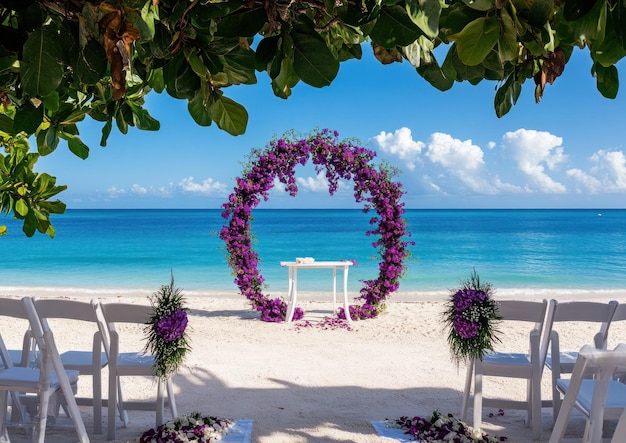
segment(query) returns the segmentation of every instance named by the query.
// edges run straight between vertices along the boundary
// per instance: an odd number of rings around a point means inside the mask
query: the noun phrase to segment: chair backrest
[[[102,337],[107,357],[110,358],[109,354],[111,345],[111,332],[116,333],[115,323],[123,323],[146,324],[153,311],[151,306],[145,305],[115,302],[111,303],[101,302],[95,299],[91,301]]]
[[[531,354],[538,351],[539,355],[531,355],[531,360],[536,362],[537,365],[542,365],[546,358],[549,341],[546,336],[550,333],[549,329],[550,319],[552,315],[552,303],[545,300],[541,301],[503,300],[498,301],[499,305],[498,311],[501,316],[503,321],[516,321],[533,323],[534,327],[529,332]]]
[[[101,334],[97,325],[98,320],[94,306],[90,302],[84,301],[56,298],[33,298],[33,302],[36,311],[43,325],[50,330],[48,319],[57,319],[70,320],[80,322],[79,328],[84,328],[83,322],[92,322],[95,329],[93,336],[94,340],[94,346],[96,341],[99,342]]]
[[[598,332],[594,337],[594,342],[595,346],[602,349],[606,348],[606,341],[608,329],[618,305],[617,301],[612,301],[608,303],[600,302],[581,301],[559,302],[556,300],[552,300],[553,306],[553,315],[551,321],[553,322],[552,331],[553,336],[559,334],[554,323],[563,322],[589,322],[598,323]]]
[[[33,355],[36,350],[32,337],[30,326],[27,313],[25,309],[23,300],[18,298],[0,297],[0,316],[4,316],[13,318],[25,320],[24,324],[26,329],[23,337],[21,362],[19,362],[19,366],[28,366],[33,359]],[[3,356],[3,362],[6,357],[11,360],[7,350],[7,354]],[[18,364],[16,361],[8,365]],[[4,366],[7,366],[6,361]]]

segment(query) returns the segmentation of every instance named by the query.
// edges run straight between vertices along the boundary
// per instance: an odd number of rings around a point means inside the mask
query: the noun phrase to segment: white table
[[[347,321],[351,321],[349,308],[347,284],[348,278],[348,269],[354,262],[345,260],[347,261],[317,261],[310,263],[300,263],[293,261],[283,261],[279,263],[283,267],[288,267],[288,302],[286,318],[286,322],[292,322],[297,300],[297,279],[298,269],[333,269],[333,311],[335,311],[336,297],[336,277],[337,269],[343,269],[343,289],[344,307]]]

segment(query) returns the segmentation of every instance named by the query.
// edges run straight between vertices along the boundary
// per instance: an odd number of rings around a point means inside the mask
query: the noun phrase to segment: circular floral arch
[[[349,306],[352,319],[362,319],[375,317],[384,309],[386,298],[399,287],[399,281],[404,269],[403,261],[409,254],[407,247],[411,243],[402,239],[408,235],[403,217],[405,204],[399,201],[404,193],[400,183],[392,181],[390,168],[378,167],[370,163],[375,157],[375,152],[354,145],[348,141],[338,141],[338,133],[324,129],[305,139],[294,141],[284,138],[272,141],[266,149],[253,151],[250,161],[244,168],[242,177],[237,178],[234,191],[223,205],[224,210],[222,215],[227,221],[220,231],[220,237],[225,243],[228,254],[228,262],[234,273],[235,281],[241,292],[261,314],[261,319],[265,321],[281,322],[285,318],[287,303],[279,298],[272,299],[262,294],[264,279],[258,268],[259,256],[252,246],[250,221],[253,208],[257,207],[262,199],[267,201],[276,179],[283,184],[290,195],[295,196],[298,190],[295,177],[295,166],[306,164],[310,157],[317,172],[324,172],[329,185],[329,192],[332,196],[337,190],[340,179],[353,180],[355,202],[364,202],[363,212],[368,212],[373,208],[378,214],[369,221],[374,227],[365,234],[378,237],[371,245],[379,250],[380,259],[378,277],[373,280],[365,280],[357,298],[362,304]],[[302,309],[296,308],[293,319],[300,319],[303,315]],[[340,308],[339,316],[345,318],[346,313]]]

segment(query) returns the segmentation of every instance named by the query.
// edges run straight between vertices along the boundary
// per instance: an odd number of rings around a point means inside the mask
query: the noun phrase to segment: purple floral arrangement
[[[184,305],[184,299],[181,290],[175,287],[173,274],[170,284],[162,286],[150,299],[154,311],[147,322],[146,330],[147,336],[146,351],[155,356],[154,371],[157,376],[166,380],[172,373],[177,371],[191,347],[186,334],[188,323],[187,309]]]
[[[490,283],[481,282],[475,269],[469,279],[462,282],[462,288],[453,291],[444,311],[444,322],[448,330],[448,340],[454,360],[458,363],[463,360],[482,359],[486,351],[493,351],[494,343],[498,341],[496,325],[501,318],[498,312],[498,304],[493,298],[493,289]]]
[[[366,232],[366,236],[377,236],[372,246],[379,249],[380,258],[379,273],[376,279],[364,281],[358,299],[362,303],[350,307],[351,319],[363,319],[375,317],[384,309],[387,297],[398,289],[400,278],[404,270],[404,260],[410,255],[407,246],[412,243],[402,239],[409,236],[404,219],[404,203],[400,202],[403,192],[401,184],[391,180],[395,172],[389,167],[370,164],[376,154],[372,151],[354,145],[348,141],[338,141],[338,133],[325,129],[305,139],[294,141],[284,138],[271,142],[266,149],[253,151],[249,164],[243,168],[243,176],[237,179],[234,191],[223,205],[223,217],[227,222],[220,231],[220,238],[225,242],[228,255],[228,262],[235,276],[235,283],[242,293],[261,314],[263,321],[279,322],[284,320],[287,306],[284,300],[263,295],[264,279],[259,269],[260,258],[252,246],[252,231],[250,223],[252,211],[261,201],[269,199],[269,192],[277,181],[283,184],[290,195],[295,196],[298,190],[295,174],[295,166],[304,165],[311,159],[318,173],[324,172],[329,184],[329,192],[332,196],[337,191],[340,180],[352,180],[354,184],[354,195],[356,202],[364,202],[364,213],[374,209],[378,215],[371,218],[369,223],[375,227]],[[303,317],[303,310],[297,306],[293,319],[298,320]],[[339,316],[345,318],[346,313],[340,308]]]
[[[199,412],[194,412],[187,416],[182,416],[159,426],[145,431],[141,436],[136,439],[136,443],[161,443],[184,442],[210,443],[221,440],[222,436],[228,434],[229,430],[235,424],[232,420],[210,416],[202,416]]]
[[[437,411],[434,411],[432,417],[426,418],[418,416],[412,418],[408,417],[402,417],[393,421],[387,421],[389,426],[397,427],[405,430],[407,434],[417,441],[425,443],[496,443],[506,441],[507,437],[495,437],[485,433],[475,431],[463,422],[453,417],[452,414],[443,415]]]

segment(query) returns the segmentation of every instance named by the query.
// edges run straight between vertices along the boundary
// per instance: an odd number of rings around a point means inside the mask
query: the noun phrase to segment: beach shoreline
[[[122,288],[99,288],[53,287],[7,286],[0,286],[0,296],[41,297],[71,297],[80,299],[103,298],[148,298],[157,290]],[[529,300],[556,299],[562,301],[586,300],[590,301],[599,300],[626,300],[626,289],[580,289],[558,288],[511,288],[499,289],[495,288],[494,295],[496,299],[512,299]],[[450,291],[446,290],[438,291],[404,291],[400,290],[389,295],[388,302],[413,302],[444,301],[450,296]],[[245,299],[235,288],[231,290],[186,290],[182,288],[182,292],[187,298],[210,299]],[[332,291],[320,291],[298,290],[298,300],[326,302],[332,299]],[[270,297],[286,299],[288,295],[286,291],[273,291],[265,294]],[[359,296],[358,292],[350,290],[348,294],[350,302]],[[338,291],[338,297],[342,294]]]

